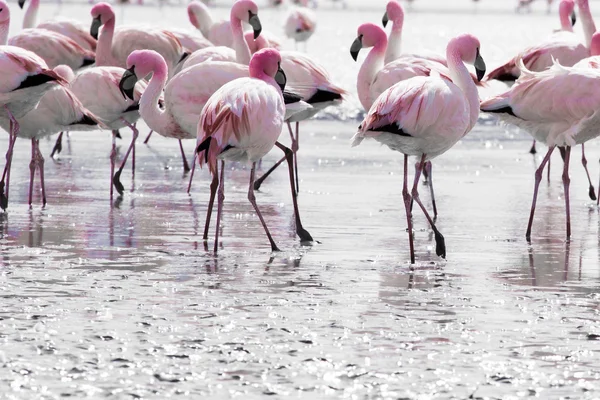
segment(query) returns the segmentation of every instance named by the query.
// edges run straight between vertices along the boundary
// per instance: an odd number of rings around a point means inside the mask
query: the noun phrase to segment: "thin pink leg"
[[[33,189],[35,175],[36,167],[36,163],[35,159],[36,155],[36,141],[35,139],[31,139],[31,158],[29,166],[30,172],[29,194],[28,199],[28,203],[30,208],[32,207],[32,203]]]
[[[135,150],[135,142],[140,132],[136,129],[135,124],[131,124],[127,123],[133,131],[133,135],[131,143],[122,161],[118,171],[113,175],[112,181],[119,194],[123,196],[124,187],[120,181],[120,177],[123,169],[125,165],[130,153]]]
[[[551,160],[549,157],[547,164],[548,168],[547,173],[547,181],[550,182],[551,165]]]
[[[39,141],[40,140],[36,139],[36,159],[37,167],[39,170],[41,187],[42,195],[42,201],[43,207],[45,207],[47,203],[45,187],[44,172],[44,167],[45,161],[39,147]]]
[[[422,154],[421,160],[416,169],[415,174],[415,178],[411,194],[413,199],[419,206],[424,214],[430,225],[434,233],[436,244],[436,254],[444,259],[446,257],[446,253],[445,240],[443,236],[437,229],[433,220],[430,216],[419,197],[418,188],[418,184],[421,172],[425,166],[426,160],[426,154]]]
[[[225,198],[224,191],[224,177],[225,165],[224,161],[221,161],[221,169],[219,182],[218,197],[217,217],[216,224],[216,228],[214,248],[214,253],[217,254],[218,250],[218,246],[219,232],[221,220],[222,216],[223,204]],[[216,173],[218,172],[218,168],[215,172]]]
[[[219,187],[218,168],[218,164],[212,180],[210,187],[211,192],[209,201],[208,205],[204,231],[203,236],[203,240],[207,242],[210,222],[214,205],[214,202],[217,190]]]
[[[297,120],[296,125],[296,134],[295,139],[292,143],[293,147],[292,146],[294,165],[295,178],[296,186],[296,193],[299,193],[299,185],[298,164],[298,160],[297,155],[299,148],[299,123]]]
[[[248,196],[248,199],[252,205],[264,229],[270,243],[272,251],[280,251],[274,241],[259,209],[256,202],[254,192],[254,183],[256,163],[254,162],[252,165],[250,176]]]
[[[184,148],[183,150],[182,140],[179,140],[179,145],[183,161],[183,168],[185,173],[186,173],[190,171],[190,169],[185,153]]]
[[[113,178],[115,169],[116,159],[117,154],[116,151],[116,140],[118,132],[118,131],[113,130],[112,133],[112,147],[111,152],[109,157],[110,159],[110,197],[112,200],[113,194]]]
[[[259,190],[265,179],[286,160],[286,156],[284,156],[279,160],[265,173],[262,176],[255,180],[254,186],[254,190]],[[290,136],[291,142],[291,148],[294,153],[295,154],[295,150],[293,150],[298,148],[297,141],[294,135],[293,131],[289,122],[287,122],[288,131]],[[298,187],[297,176],[297,167],[296,170],[296,191]]]
[[[411,208],[412,200],[410,194],[408,190],[408,155],[404,155],[404,172],[403,187],[403,191],[402,191],[406,214],[409,238],[409,248],[411,261],[411,265],[415,263],[414,244],[413,232],[412,219]]]
[[[5,166],[0,183],[0,208],[6,210],[8,203],[9,194],[10,172],[12,161],[13,151],[14,147],[17,137],[19,129],[18,123],[10,111],[7,106],[4,106],[8,114],[10,121],[9,143],[8,148],[6,155],[6,162]]]
[[[584,144],[581,145],[582,151],[582,164],[585,170],[588,180],[589,186],[589,190],[588,194],[591,200],[597,200],[596,196],[595,189],[592,183],[591,179],[587,166],[587,160],[585,156],[585,153]]]
[[[570,239],[571,233],[570,207],[570,195],[569,190],[570,186],[569,167],[571,149],[570,145],[565,148],[565,158],[562,178],[563,180],[564,191],[566,212],[566,232],[567,240]]]
[[[136,149],[135,142],[139,133],[138,134],[134,134],[135,138],[132,141],[132,175],[134,178],[135,174],[135,168],[136,156],[135,158],[136,153]],[[133,132],[137,132],[136,125],[136,123],[134,123],[131,129],[135,131]]]
[[[197,154],[195,151],[194,154],[192,162],[193,163],[191,169],[190,177],[188,185],[187,192],[189,194],[191,190],[192,181],[193,181],[194,174],[196,167]]]
[[[528,225],[526,233],[526,239],[529,243],[531,240],[531,232],[534,215],[539,187],[542,177],[543,172],[545,165],[549,162],[551,155],[554,150],[556,146],[550,146],[544,158],[535,173],[535,178],[534,191],[532,203]]]
[[[150,130],[149,134],[148,134],[143,143],[146,144],[148,143],[153,133],[153,130]]]
[[[433,185],[432,178],[432,165],[431,161],[426,161],[425,166],[423,172],[427,171],[427,176],[432,204],[433,211],[434,215],[434,220],[437,219],[438,213],[435,198]]]

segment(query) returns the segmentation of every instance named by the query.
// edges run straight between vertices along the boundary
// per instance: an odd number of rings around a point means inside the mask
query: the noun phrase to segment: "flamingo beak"
[[[90,29],[90,34],[93,38],[97,40],[98,38],[99,29],[102,24],[101,20],[101,16],[97,16],[99,17],[94,18]]]
[[[23,9],[25,2],[25,0],[18,0],[18,4],[21,9]]]
[[[362,39],[363,35],[359,35],[354,41],[351,46],[350,49],[350,53],[355,62],[357,59],[359,52],[362,48]]]
[[[476,60],[475,58],[474,66],[475,68],[478,81],[482,81],[480,80],[484,77],[486,70],[486,66],[484,61],[479,52],[479,49],[477,49]]]
[[[383,16],[382,20],[382,24],[384,28],[386,27],[388,22],[389,22],[389,20],[388,16],[387,11],[386,11]]]
[[[577,20],[575,11],[573,10],[570,16],[571,20],[572,27],[573,26],[575,25]]]
[[[281,89],[282,93],[284,90],[287,82],[287,78],[285,73],[281,68],[280,64],[278,64],[278,68],[277,73],[276,73],[274,78],[277,83]]]
[[[254,39],[258,38],[262,30],[262,26],[257,14],[251,13],[253,12],[249,10],[249,18],[248,23],[252,26],[254,33]]]
[[[135,66],[130,67],[132,68],[126,70],[123,75],[119,83],[119,88],[125,99],[130,98],[128,99],[134,100],[134,89],[138,79],[135,73]]]

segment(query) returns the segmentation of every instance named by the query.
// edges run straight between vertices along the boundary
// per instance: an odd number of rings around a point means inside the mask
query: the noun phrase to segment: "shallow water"
[[[512,398],[530,397],[591,399],[600,397],[600,301],[598,209],[587,197],[587,182],[575,148],[571,163],[572,240],[566,243],[560,157],[553,157],[550,182],[542,182],[531,246],[524,238],[533,185],[533,172],[541,157],[530,156],[528,136],[483,119],[473,132],[448,153],[436,159],[433,176],[440,214],[436,224],[447,240],[447,261],[435,256],[433,236],[420,212],[415,211],[417,265],[410,267],[402,196],[402,160],[400,155],[369,141],[351,149],[348,142],[357,125],[351,101],[336,118],[350,120],[308,122],[301,127],[300,173],[302,221],[318,242],[305,247],[295,238],[287,174],[282,168],[257,193],[258,203],[282,252],[273,254],[247,199],[248,169],[232,165],[228,168],[222,245],[217,258],[205,250],[202,239],[209,181],[207,171],[198,172],[191,195],[187,196],[176,143],[154,135],[149,146],[138,145],[135,180],[128,166],[123,174],[125,197],[108,202],[110,137],[106,132],[73,133],[58,161],[46,160],[48,207],[41,209],[37,185],[34,208],[27,209],[29,145],[18,140],[12,174],[9,213],[0,214],[0,399],[109,398],[118,399],[187,397],[192,398],[349,398],[353,399]],[[447,15],[472,25],[490,46],[488,63],[501,62],[518,43],[492,41],[501,35],[488,27],[514,17],[508,12],[472,12],[459,13],[414,13],[416,36],[406,36],[406,48],[412,51],[420,37],[427,48],[439,50],[456,29]],[[359,12],[348,11],[339,26],[321,24],[329,39],[310,43],[339,49],[339,53],[322,51],[323,61],[347,87],[352,87],[357,67],[346,53],[358,21],[381,18],[375,8]],[[516,18],[513,39],[525,33],[527,17],[533,19],[528,38],[552,25],[553,19],[540,13]],[[585,147],[595,186],[600,149],[594,141]],[[63,8],[84,18],[86,7],[66,4]],[[275,151],[264,160],[263,171],[280,156]],[[131,134],[124,131],[119,153],[123,154]],[[427,186],[420,186],[423,201],[430,208]],[[49,155],[53,142],[41,141],[42,152]],[[165,13],[173,24],[177,8],[166,8]],[[140,15],[158,16],[155,8],[144,8]],[[0,135],[0,149],[6,149],[7,135]],[[184,144],[191,153],[192,141]]]

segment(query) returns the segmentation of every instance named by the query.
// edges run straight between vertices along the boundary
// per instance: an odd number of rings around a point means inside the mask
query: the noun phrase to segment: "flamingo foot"
[[[124,193],[124,187],[120,180],[120,178],[122,170],[118,170],[113,177],[113,184],[121,197]]]

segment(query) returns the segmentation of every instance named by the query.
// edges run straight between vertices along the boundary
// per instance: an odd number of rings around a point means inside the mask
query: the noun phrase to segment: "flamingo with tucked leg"
[[[600,70],[583,66],[565,67],[556,62],[550,69],[540,72],[529,71],[521,60],[517,60],[521,75],[516,85],[506,92],[481,103],[481,111],[495,114],[504,121],[515,125],[529,132],[536,140],[541,141],[548,146],[548,151],[536,172],[532,204],[526,234],[527,241],[531,241],[531,232],[539,187],[544,169],[556,147],[564,147],[564,157],[563,180],[566,214],[566,236],[568,240],[571,234],[569,189],[570,185],[569,166],[571,147],[581,144],[600,135],[600,95]]]
[[[293,201],[297,233],[302,241],[313,241],[312,237],[302,226],[296,199],[293,174],[291,151],[277,142],[285,116],[285,107],[282,92],[285,87],[286,80],[285,73],[280,69],[281,57],[276,49],[262,49],[252,57],[249,68],[250,77],[237,79],[226,84],[211,96],[202,111],[197,130],[198,144],[197,149],[201,165],[207,163],[213,178],[205,228],[205,240],[207,234],[215,196],[218,186],[218,201],[214,252],[217,253],[220,223],[223,209],[224,193],[225,161],[237,161],[252,163],[248,193],[248,198],[259,218],[269,240],[272,252],[279,250],[273,239],[256,203],[253,186],[254,182],[256,162],[263,157],[276,145],[287,153],[291,189]],[[218,165],[220,160],[220,178]]]
[[[451,79],[443,75],[419,76],[399,82],[382,93],[373,104],[352,141],[353,147],[359,144],[366,138],[372,138],[394,150],[404,154],[404,175],[403,196],[407,219],[411,264],[415,262],[412,222],[410,206],[412,200],[416,201],[424,213],[434,232],[436,244],[436,255],[446,257],[445,241],[419,198],[418,187],[419,177],[427,161],[444,153],[469,132],[476,123],[479,113],[479,100],[477,88],[464,63],[474,64],[479,80],[484,76],[485,64],[480,54],[480,44],[478,39],[471,35],[464,33],[448,42],[446,55]],[[419,158],[416,169],[412,193],[408,191],[408,156],[415,156]]]

